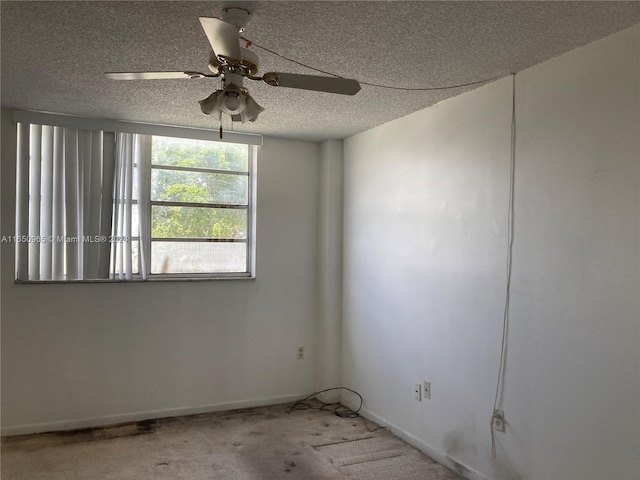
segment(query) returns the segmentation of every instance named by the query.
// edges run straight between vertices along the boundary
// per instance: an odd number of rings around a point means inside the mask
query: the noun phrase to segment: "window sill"
[[[35,281],[15,280],[15,284],[22,285],[64,284],[118,284],[141,283],[154,283],[177,282],[189,282],[230,281],[255,280],[256,276],[235,276],[231,277],[205,277],[201,278],[191,277],[164,277],[145,279],[138,278],[130,279],[102,279],[80,280],[41,280]]]

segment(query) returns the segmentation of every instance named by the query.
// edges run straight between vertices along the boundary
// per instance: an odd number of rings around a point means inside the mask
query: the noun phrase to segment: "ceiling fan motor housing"
[[[241,48],[242,56],[242,64],[246,69],[247,74],[254,76],[257,74],[259,67],[259,59],[256,53],[250,50],[245,48]]]
[[[210,51],[209,62],[208,66],[212,73],[216,75],[224,73],[231,68],[239,70],[243,75],[256,76],[259,69],[259,59],[256,53],[245,48],[241,48],[242,58],[242,63],[239,65],[229,65],[229,62],[225,60],[224,63],[218,58],[212,50]]]

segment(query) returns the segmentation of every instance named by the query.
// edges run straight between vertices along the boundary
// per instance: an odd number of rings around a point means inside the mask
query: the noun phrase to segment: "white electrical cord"
[[[395,90],[410,91],[434,91],[452,89],[480,84],[500,79],[506,75],[499,75],[499,76],[488,78],[467,83],[444,86],[419,88],[402,87],[378,84],[370,83],[362,81],[357,81],[362,85]],[[331,72],[320,69],[287,57],[267,48],[248,39],[246,37],[240,36],[239,38],[247,42],[247,49],[250,46],[255,46],[261,49],[288,61],[315,71],[321,73],[339,78],[346,78]]]
[[[506,269],[506,291],[504,309],[502,337],[500,361],[492,416],[491,417],[490,425],[492,444],[492,456],[496,458],[496,448],[494,426],[494,419],[498,415],[497,412],[498,403],[503,386],[504,378],[504,369],[506,357],[507,338],[509,319],[509,312],[512,263],[513,237],[514,213],[513,214],[514,203],[515,157],[516,135],[516,74],[512,72],[512,107],[511,130],[510,174],[508,216],[508,243]],[[500,420],[504,423],[504,417]]]

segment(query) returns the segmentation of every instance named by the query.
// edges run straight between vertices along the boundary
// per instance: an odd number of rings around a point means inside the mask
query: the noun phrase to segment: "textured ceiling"
[[[413,88],[446,86],[502,76],[520,70],[640,22],[640,2],[485,2],[405,2],[306,2],[93,1],[56,2],[2,1],[1,6],[1,90],[3,106],[142,122],[214,128],[219,124],[201,112],[197,101],[208,96],[220,83],[218,79],[178,80],[112,81],[102,75],[108,71],[181,70],[207,71],[208,43],[199,23],[198,16],[220,16],[222,9],[232,3],[248,5],[254,12],[245,32],[246,37],[280,54],[324,70],[366,82]],[[363,85],[361,91],[353,97],[272,87],[247,80],[245,84],[256,101],[266,109],[255,123],[234,123],[233,130],[312,140],[345,137],[395,119],[475,87],[427,92],[397,91]],[[313,74],[314,72],[253,46],[260,59],[260,70]],[[224,128],[230,127],[228,116]]]

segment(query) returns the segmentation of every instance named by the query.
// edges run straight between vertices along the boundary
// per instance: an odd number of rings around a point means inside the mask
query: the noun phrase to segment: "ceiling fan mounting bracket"
[[[251,15],[251,11],[245,8],[237,7],[231,7],[223,9],[222,14],[222,20],[236,27],[239,31],[243,31],[245,27],[248,23]]]

